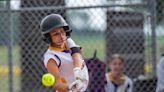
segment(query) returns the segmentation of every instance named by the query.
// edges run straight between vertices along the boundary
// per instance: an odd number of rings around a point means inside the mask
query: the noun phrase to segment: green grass
[[[159,59],[161,55],[161,53],[164,53],[164,36],[160,36],[162,37],[158,37],[157,40],[157,59],[159,62]]]
[[[7,47],[3,46],[0,46],[0,69],[3,70],[3,74],[1,71],[0,76],[0,92],[8,92],[8,77],[9,79],[8,74],[8,51]],[[20,63],[20,59],[19,61],[20,57],[19,48],[18,46],[14,46],[13,49],[13,54],[12,52],[13,56],[13,61],[12,61],[15,66],[19,67]],[[16,75],[13,76],[14,87],[13,87],[15,92],[18,92],[20,85],[20,77]],[[14,70],[12,71],[15,71],[15,67]]]
[[[82,47],[82,51],[83,55],[85,58],[89,58],[93,57],[93,54],[96,49],[97,51],[97,57],[103,60],[104,60],[105,56],[105,41],[103,33],[97,33],[91,34],[93,33],[90,33],[86,34],[82,34],[78,35],[80,34],[73,35],[73,38],[76,42],[77,43]]]
[[[5,46],[0,46],[0,65],[8,65],[8,48]],[[19,47],[17,46],[13,46],[13,53],[12,51],[13,58],[13,62],[15,65],[19,65],[19,60],[20,62],[19,58],[20,60],[20,54]]]

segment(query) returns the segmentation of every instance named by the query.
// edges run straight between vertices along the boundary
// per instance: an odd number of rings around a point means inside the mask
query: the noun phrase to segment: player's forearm
[[[81,46],[76,45],[76,43],[70,38],[67,39],[68,45],[68,46],[71,50],[71,53],[73,61],[75,67],[82,67],[83,61],[81,54],[80,47]]]
[[[57,66],[56,61],[55,61],[52,59],[50,59],[47,65],[47,68],[48,72],[52,74],[53,75],[54,75],[56,81],[54,85],[54,88],[57,90],[59,90],[59,92],[67,92],[68,90],[68,86],[66,80],[65,81],[64,77],[61,76],[59,72],[59,70]]]
[[[80,53],[74,53],[72,56],[73,62],[75,67],[82,67],[83,62],[84,62]]]

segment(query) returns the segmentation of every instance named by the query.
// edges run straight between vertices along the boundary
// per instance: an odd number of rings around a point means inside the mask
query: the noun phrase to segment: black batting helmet
[[[43,34],[43,40],[48,43],[51,43],[52,41],[49,35],[49,32],[53,31],[54,27],[55,28],[63,27],[66,33],[66,36],[69,37],[72,30],[71,31],[68,25],[62,16],[58,14],[51,14],[49,15],[48,15],[44,18],[42,20],[40,25],[42,36]]]

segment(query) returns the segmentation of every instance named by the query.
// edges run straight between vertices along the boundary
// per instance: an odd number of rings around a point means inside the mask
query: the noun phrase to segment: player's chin
[[[117,75],[122,75],[123,72],[122,71],[118,71],[114,73]]]
[[[66,42],[62,41],[57,43],[58,46],[61,46]]]
[[[116,75],[120,75],[118,74],[122,73],[122,71],[116,70],[115,70],[112,72]]]

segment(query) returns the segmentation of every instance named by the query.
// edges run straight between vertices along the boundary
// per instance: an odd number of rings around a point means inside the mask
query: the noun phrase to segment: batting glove
[[[69,92],[77,92],[81,90],[84,86],[84,83],[80,80],[76,80],[71,84],[70,84],[69,88]]]
[[[75,67],[73,70],[75,78],[77,79],[75,80],[81,80],[83,83],[83,81],[87,81],[87,77],[85,72],[83,71],[82,70],[80,67]]]

